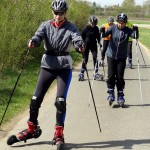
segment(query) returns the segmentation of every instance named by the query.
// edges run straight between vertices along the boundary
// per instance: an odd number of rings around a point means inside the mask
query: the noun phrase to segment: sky
[[[102,8],[103,7],[106,5],[106,6],[117,5],[119,4],[120,6],[122,4],[123,0],[85,0],[90,2],[92,2],[90,3],[96,2],[96,4],[100,4]],[[142,5],[145,0],[135,0],[137,6],[138,5]]]

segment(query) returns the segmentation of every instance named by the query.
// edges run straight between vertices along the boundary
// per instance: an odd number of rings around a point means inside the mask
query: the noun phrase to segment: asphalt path
[[[63,150],[108,150],[122,150],[120,149],[129,150],[129,149],[136,150],[150,150],[150,53],[148,49],[141,45],[140,46],[141,51],[139,50],[139,46],[136,46],[134,41],[133,46],[133,69],[126,67],[125,74],[125,80],[126,84],[124,92],[125,94],[125,104],[124,108],[119,107],[116,101],[114,102],[112,106],[109,106],[107,99],[107,88],[106,84],[107,74],[107,64],[105,61],[105,74],[104,81],[97,81],[93,80],[93,64],[91,54],[90,55],[89,61],[87,66],[95,103],[102,132],[100,132],[93,103],[93,101],[90,97],[90,90],[88,80],[85,74],[85,81],[79,82],[78,79],[78,75],[80,71],[81,65],[80,63],[73,72],[73,76],[68,95],[67,102],[67,113],[65,123],[65,127],[64,132],[66,145],[65,143]],[[39,124],[43,132],[41,136],[37,139],[31,139],[27,141],[27,143],[22,142],[16,143],[9,147],[6,143],[7,139],[10,135],[15,134],[21,131],[27,127],[28,111],[21,115],[21,117],[12,123],[11,130],[5,132],[6,136],[0,140],[0,150],[55,150],[57,146],[52,146],[52,139],[54,134],[55,118],[55,114],[56,110],[54,106],[54,102],[56,93],[56,86],[49,91],[46,95],[43,103],[40,109]],[[99,68],[99,73],[102,74],[104,73],[102,67]],[[140,59],[138,64],[137,59]],[[142,54],[144,58],[143,62]],[[145,67],[144,60],[146,64]],[[100,52],[99,55],[100,58]]]

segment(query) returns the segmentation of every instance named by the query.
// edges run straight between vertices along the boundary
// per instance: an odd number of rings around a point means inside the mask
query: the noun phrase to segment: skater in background
[[[53,144],[56,144],[61,141],[64,145],[64,137],[63,132],[66,113],[66,103],[67,95],[72,76],[72,59],[70,55],[71,48],[72,42],[76,49],[82,52],[84,51],[84,43],[81,36],[78,31],[75,25],[67,21],[66,17],[67,9],[68,11],[68,6],[65,0],[54,0],[51,5],[51,7],[54,18],[51,20],[46,21],[41,24],[33,37],[28,41],[28,47],[31,48],[38,47],[44,40],[44,45],[45,53],[42,58],[41,63],[41,68],[35,91],[31,99],[30,108],[29,118],[27,124],[28,124],[28,128],[16,135],[9,138],[7,143],[10,145],[16,142],[21,141],[25,141],[30,138],[34,138],[36,131],[38,127],[38,121],[39,109],[41,106],[44,96],[52,83],[56,78],[57,84],[57,91],[56,98],[54,104],[56,108],[56,120],[55,131],[54,135]]]
[[[84,54],[83,53],[84,60],[82,64],[81,73],[79,75],[79,81],[83,81],[84,80],[84,76],[85,68],[88,62],[89,54],[90,50],[91,51],[93,58],[93,63],[95,71],[94,76],[94,78],[95,80],[99,78],[98,69],[97,54],[98,52],[97,43],[101,45],[100,42],[99,28],[97,27],[98,19],[94,16],[90,16],[88,24],[86,25],[82,32],[82,34],[81,34],[86,46]]]
[[[126,63],[127,53],[127,49],[129,37],[135,38],[137,39],[139,35],[138,31],[138,27],[136,26],[135,25],[133,29],[126,27],[126,22],[127,24],[128,19],[127,15],[124,13],[119,13],[116,18],[117,24],[113,26],[112,26],[106,31],[105,32],[105,28],[101,28],[102,36],[102,37],[106,37],[109,35],[111,35],[110,42],[106,52],[107,57],[108,69],[108,76],[107,83],[108,91],[107,91],[109,95],[108,98],[108,99],[110,106],[115,99],[115,95],[114,92],[115,86],[116,84],[117,90],[117,100],[119,105],[121,106],[123,105],[125,101],[124,96],[124,91],[123,91],[125,87],[124,75]]]
[[[108,36],[103,38],[103,48],[101,52],[101,57],[100,64],[98,65],[103,66],[104,66],[104,63],[105,55],[108,45],[109,45],[110,35],[108,35]],[[109,27],[110,29],[110,26],[114,25],[114,18],[111,16],[108,17],[108,22],[102,25],[103,28],[104,26],[105,30],[106,32]],[[101,37],[101,32],[100,35]]]
[[[128,64],[129,68],[132,69],[132,39],[130,36],[129,38],[127,50]],[[132,29],[133,29],[133,24],[131,22],[127,21],[126,26]]]

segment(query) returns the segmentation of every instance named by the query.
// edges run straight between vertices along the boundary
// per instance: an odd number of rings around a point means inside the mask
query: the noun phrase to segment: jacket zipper
[[[115,58],[117,61],[117,57],[119,48],[121,37],[122,31],[119,31],[119,36],[120,34],[119,39],[119,40],[116,53]]]

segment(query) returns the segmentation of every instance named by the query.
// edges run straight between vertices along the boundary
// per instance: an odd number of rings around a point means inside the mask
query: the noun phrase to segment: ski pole
[[[88,72],[87,67],[85,61],[85,60],[82,61],[85,63],[85,69],[87,76],[90,90],[93,102],[93,103],[95,110],[96,115],[99,127],[100,132],[101,132],[100,121],[99,120],[97,111],[94,98],[92,90],[90,81]],[[84,56],[83,58],[84,59]]]
[[[103,74],[105,78],[105,70],[104,65],[101,65],[103,69]],[[99,50],[101,53],[101,46],[99,44]]]
[[[20,72],[18,76],[15,84],[12,91],[8,102],[5,110],[1,120],[0,125],[1,126],[6,113],[11,100],[14,92],[15,90],[21,75],[24,68],[24,66],[29,54],[29,48],[24,59],[23,64],[21,68]]]
[[[94,67],[94,73],[95,75],[95,71],[98,64],[98,60],[96,60],[96,63]],[[89,103],[88,108],[90,105],[91,98],[92,96],[90,91],[90,93],[89,99]],[[91,88],[93,89],[94,79],[94,78],[93,76]]]
[[[96,63],[94,67],[94,73],[95,75],[95,71],[98,66],[98,60],[97,58]],[[90,105],[91,97],[91,93],[90,92],[89,103],[88,108]],[[93,90],[94,77],[93,78],[91,87]],[[101,49],[100,48],[100,44],[99,47],[98,49]],[[98,50],[98,53],[99,51],[101,50]],[[105,72],[104,75],[105,77]],[[103,69],[103,71],[104,71],[104,70]]]
[[[103,68],[104,78],[105,76],[105,72],[104,65],[102,66]]]
[[[141,80],[140,67],[139,63],[138,50],[137,51],[138,45],[138,41],[136,39],[136,52],[137,58],[138,68],[139,82],[140,87],[141,101],[143,107],[143,96],[142,89]]]
[[[146,65],[145,60],[143,55],[142,52],[142,51],[139,44],[138,40],[136,39],[137,44],[139,48],[141,55],[143,59],[143,61],[146,67]]]

